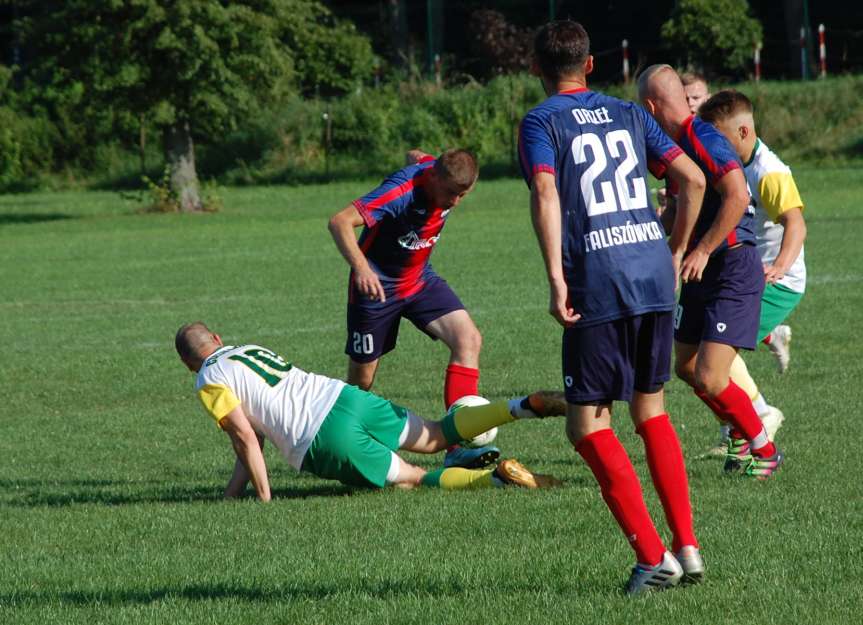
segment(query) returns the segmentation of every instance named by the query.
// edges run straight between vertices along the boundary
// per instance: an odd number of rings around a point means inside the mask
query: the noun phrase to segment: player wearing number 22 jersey
[[[528,113],[520,126],[520,159],[523,173],[528,183],[538,171],[555,174],[562,204],[563,263],[572,307],[582,315],[578,324],[584,327],[624,317],[655,311],[671,311],[674,306],[674,279],[669,249],[663,230],[651,206],[646,180],[649,165],[659,172],[682,151],[640,106],[583,88],[554,95]],[[646,153],[649,159],[646,163],[641,156]]]
[[[699,580],[704,572],[694,531],[685,466],[677,437],[664,406],[663,385],[669,380],[676,263],[680,263],[703,195],[704,178],[693,163],[640,106],[587,89],[587,76],[594,68],[587,33],[576,22],[560,21],[544,25],[535,38],[536,67],[549,98],[526,114],[520,126],[519,151],[522,170],[531,192],[531,215],[545,263],[550,290],[550,311],[563,326],[562,355],[567,411],[567,433],[574,447],[591,468],[609,508],[635,551],[638,562],[626,586],[631,594],[675,584],[684,573]],[[641,487],[627,453],[611,428],[612,405],[615,400],[628,401],[636,430],[643,438],[650,471],[673,535],[676,557],[664,546],[645,506]],[[669,243],[651,205],[647,184],[648,167],[679,181],[685,198]]]

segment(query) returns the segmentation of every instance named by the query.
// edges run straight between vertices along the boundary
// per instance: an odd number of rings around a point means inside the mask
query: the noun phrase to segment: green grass
[[[505,453],[565,480],[565,488],[546,492],[355,491],[291,471],[269,446],[267,455],[275,497],[270,505],[219,500],[233,464],[230,445],[196,404],[192,378],[173,354],[172,335],[180,323],[203,318],[229,341],[254,341],[272,347],[303,368],[334,376],[343,375],[345,266],[326,233],[326,219],[372,183],[225,190],[226,210],[212,215],[137,215],[114,194],[88,193],[0,196],[0,346],[0,387],[6,400],[0,421],[0,623],[515,623],[853,623],[863,603],[863,506],[859,436],[863,262],[860,170],[799,168],[795,172],[807,206],[809,290],[792,319],[795,335],[791,370],[781,378],[765,349],[746,358],[767,399],[788,416],[780,437],[789,461],[774,481],[762,484],[723,478],[719,461],[695,459],[714,439],[716,426],[704,407],[676,380],[668,386],[668,402],[687,456],[697,528],[708,566],[706,584],[631,601],[619,592],[633,558],[584,464],[567,443],[560,420],[503,427],[498,440]],[[484,335],[481,393],[501,399],[538,387],[559,386],[559,330],[546,312],[547,289],[520,181],[483,182],[454,214],[434,258],[436,268],[460,293]],[[404,323],[398,348],[382,362],[376,391],[425,415],[439,415],[446,349]],[[641,444],[621,408],[615,424],[645,484],[649,483]],[[657,497],[648,487],[647,502],[667,538]],[[439,457],[410,457],[431,468]]]

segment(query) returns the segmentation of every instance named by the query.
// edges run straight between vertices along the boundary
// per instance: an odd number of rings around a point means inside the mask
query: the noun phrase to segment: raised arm
[[[569,326],[576,322],[580,317],[568,303],[568,291],[563,271],[560,197],[557,191],[554,174],[544,172],[539,172],[534,175],[531,185],[531,215],[534,228],[545,264],[550,290],[549,312],[562,326]]]
[[[372,300],[378,300],[382,302],[386,299],[384,289],[377,275],[371,268],[357,241],[355,233],[355,228],[365,225],[362,216],[356,207],[352,203],[337,213],[329,220],[328,228],[337,247],[354,272],[354,282],[360,293]]]
[[[237,496],[245,486],[246,482],[250,479],[259,499],[264,502],[270,501],[271,495],[266,466],[262,451],[262,442],[258,437],[248,420],[241,406],[237,406],[219,421],[219,425],[230,437],[239,464],[243,466],[245,473],[236,466],[225,492],[226,497]]]

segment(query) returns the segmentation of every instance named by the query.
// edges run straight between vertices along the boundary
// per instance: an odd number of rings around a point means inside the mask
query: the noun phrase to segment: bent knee
[[[457,338],[453,347],[453,352],[457,355],[464,357],[474,356],[478,356],[481,350],[483,341],[482,336],[478,329],[472,327],[470,331],[462,332]]]

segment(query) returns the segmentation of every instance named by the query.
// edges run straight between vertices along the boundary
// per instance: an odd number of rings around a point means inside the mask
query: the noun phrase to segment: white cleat
[[[636,564],[625,587],[626,594],[633,596],[642,594],[646,592],[665,589],[677,585],[680,581],[684,573],[680,563],[671,552],[666,551],[660,563],[654,566],[647,566],[640,563]]]
[[[773,406],[768,406],[768,411],[764,414],[759,416],[761,420],[770,441],[773,441],[777,432],[780,428],[784,420],[784,415],[781,410]]]
[[[792,336],[792,331],[790,326],[786,325],[779,325],[772,330],[770,335],[771,341],[767,346],[776,359],[779,373],[782,374],[787,370],[790,363],[790,344]]]
[[[683,571],[683,583],[692,584],[699,583],[703,580],[705,572],[705,565],[698,548],[692,545],[688,545],[681,548],[674,556],[680,564]]]

